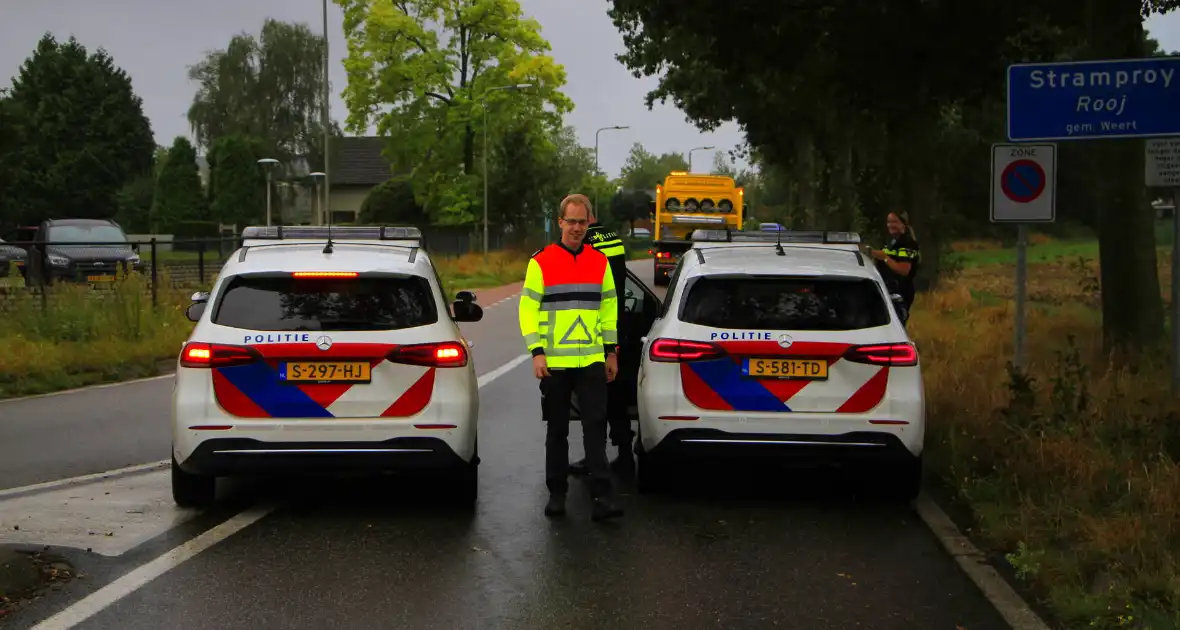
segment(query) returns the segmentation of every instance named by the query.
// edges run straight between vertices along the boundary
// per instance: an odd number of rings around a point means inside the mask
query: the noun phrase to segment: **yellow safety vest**
[[[615,352],[618,341],[617,324],[617,292],[606,256],[592,248],[581,246],[575,252],[556,242],[536,252],[529,260],[519,306],[519,325],[528,350],[534,356],[545,354],[548,367],[557,369],[582,367],[605,361],[606,352]]]
[[[604,227],[596,224],[590,227],[587,232],[586,241],[590,243],[593,248],[601,252],[609,258],[617,256],[625,256],[626,252],[623,242],[616,231],[608,230]]]

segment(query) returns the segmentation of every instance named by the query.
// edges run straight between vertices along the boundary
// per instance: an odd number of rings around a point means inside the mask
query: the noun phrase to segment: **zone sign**
[[[991,165],[992,177],[991,202],[991,221],[1007,223],[1050,223],[1055,221],[1056,149],[1055,144],[993,144]]]

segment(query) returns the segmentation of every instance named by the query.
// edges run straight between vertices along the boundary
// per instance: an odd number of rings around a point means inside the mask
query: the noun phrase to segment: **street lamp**
[[[622,130],[629,129],[629,126],[611,126],[596,129],[594,154],[595,164],[595,175],[597,175],[599,170],[599,136],[602,131],[611,130]],[[593,202],[597,212],[599,198],[598,197],[597,188],[595,188],[595,197]]]
[[[262,158],[257,161],[257,163],[264,166],[266,173],[267,186],[266,189],[266,224],[268,227],[272,225],[271,214],[271,187],[272,171],[274,166],[279,164],[278,160],[270,158]]]
[[[490,93],[503,90],[515,90],[536,87],[535,84],[527,83],[513,85],[493,87],[485,91],[481,97],[484,110],[484,129],[483,168],[484,190],[483,219],[483,251],[485,260],[489,252],[489,211],[488,160],[488,109],[486,97]]]
[[[322,0],[324,51],[323,103],[322,108],[324,179],[324,204],[321,208],[320,218],[322,224],[326,216],[330,190],[330,182],[326,174],[330,171],[330,118],[329,109],[330,105],[329,96],[330,68],[328,20],[328,0]]]
[[[689,170],[690,174],[693,170],[692,165],[692,153],[699,150],[711,150],[715,148],[714,146],[706,146],[702,147],[697,147],[690,150],[688,159],[689,163]]]
[[[319,213],[313,212],[313,218],[317,213],[320,217],[321,224],[325,215],[326,210],[327,192],[325,188],[324,192],[324,196],[322,204],[319,194],[320,186],[319,182],[321,177],[326,184],[327,178],[326,172],[313,172],[308,175],[313,179],[315,205],[313,207],[318,207]],[[313,225],[317,223],[313,219]]]

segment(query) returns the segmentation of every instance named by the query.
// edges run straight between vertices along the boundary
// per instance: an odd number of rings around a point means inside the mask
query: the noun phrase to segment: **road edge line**
[[[258,521],[274,510],[274,505],[248,509],[145,564],[140,566],[34,626],[32,630],[63,630],[74,627],[106,609],[167,572]]]
[[[1013,630],[1050,630],[1049,626],[1035,613],[1029,605],[988,562],[987,558],[958,528],[941,507],[924,492],[914,502],[914,507],[919,516],[953,558]]]
[[[156,468],[163,468],[171,463],[169,459],[95,473],[7,489],[0,489],[0,499],[5,499],[13,496],[51,490],[63,487],[83,484],[108,478],[149,471]]]
[[[47,393],[11,398],[0,399],[0,405],[8,403],[13,403],[57,396],[84,392],[93,390],[111,388],[152,381],[160,380],[173,377],[174,372],[154,376],[92,385]]]
[[[477,387],[481,389],[531,358],[531,354],[523,354],[478,377],[477,382]]]

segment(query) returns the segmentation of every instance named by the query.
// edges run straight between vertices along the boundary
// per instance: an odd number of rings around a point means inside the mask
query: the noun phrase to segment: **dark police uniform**
[[[625,305],[626,261],[626,250],[622,240],[616,231],[606,228],[597,222],[588,227],[584,242],[607,257],[616,288],[619,293],[618,310],[620,329]],[[610,432],[609,437],[612,444],[619,447],[619,457],[616,461],[616,465],[625,465],[633,463],[631,448],[633,438],[630,421],[623,396],[618,393],[620,380],[608,384],[607,418]],[[587,471],[584,459],[571,464],[571,472],[582,475]]]
[[[909,273],[904,276],[896,273],[887,266],[884,261],[875,261],[875,265],[882,276],[891,292],[901,295],[904,307],[908,314],[915,297],[914,279],[920,263],[920,254],[918,242],[907,232],[891,240],[882,251],[888,258],[901,263],[910,263],[911,267]]]

